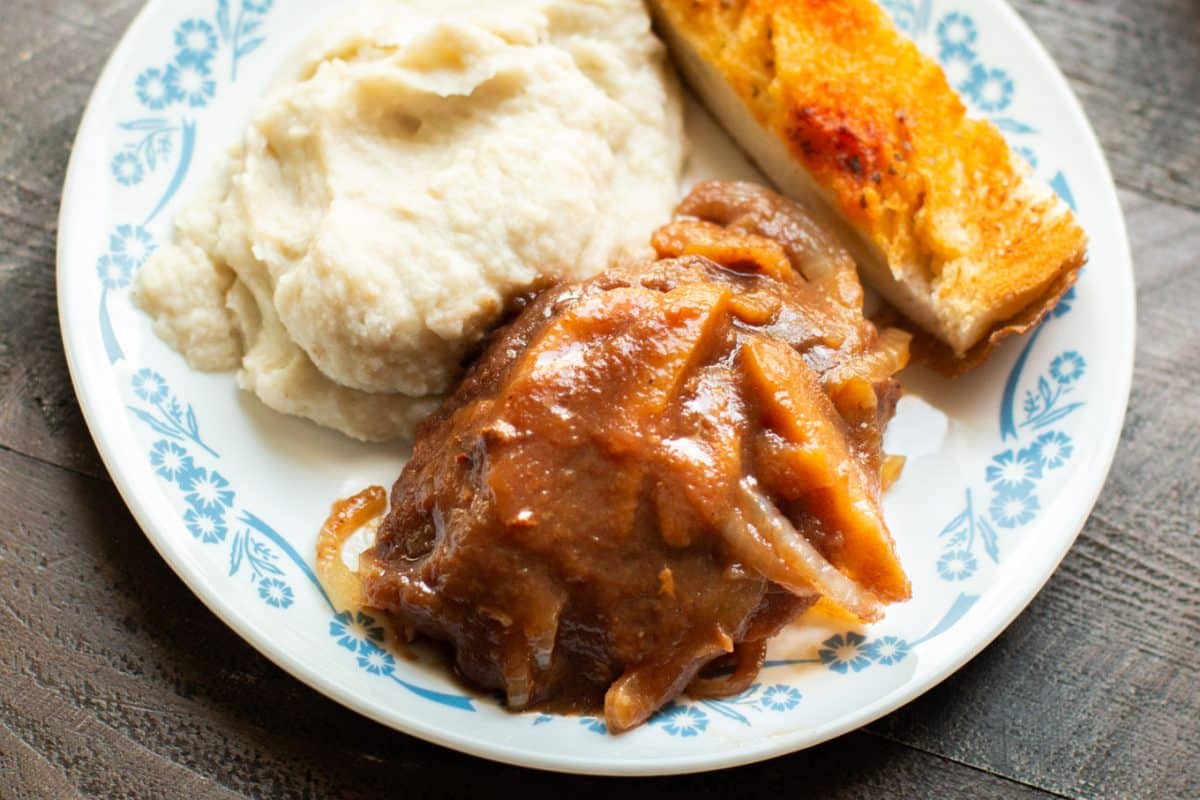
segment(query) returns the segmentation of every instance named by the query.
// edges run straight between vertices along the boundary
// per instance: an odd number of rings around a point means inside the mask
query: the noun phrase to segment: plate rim
[[[815,729],[792,730],[731,747],[726,753],[707,753],[622,759],[541,752],[452,730],[412,715],[387,714],[297,658],[217,592],[208,577],[186,560],[140,498],[128,470],[122,468],[122,449],[87,391],[95,368],[80,359],[82,326],[69,324],[73,314],[66,301],[70,256],[75,249],[70,237],[81,193],[75,187],[85,142],[96,135],[103,104],[117,81],[121,65],[134,52],[139,35],[162,0],[147,0],[127,27],[104,66],[90,94],[75,137],[63,183],[56,243],[56,305],[68,370],[81,412],[109,477],[146,538],[193,595],[252,648],[302,683],[348,708],[383,725],[448,748],[493,761],[555,772],[610,776],[667,775],[702,772],[753,763],[812,747],[861,727],[909,703],[941,683],[990,645],[1035,598],[1077,539],[1102,492],[1120,442],[1133,381],[1137,331],[1136,289],[1132,254],[1117,188],[1095,130],[1059,67],[1008,0],[984,0],[1000,12],[1058,93],[1070,98],[1065,108],[1073,126],[1085,132],[1088,158],[1099,165],[1098,181],[1106,187],[1104,216],[1112,216],[1117,250],[1110,255],[1119,265],[1117,293],[1124,294],[1130,335],[1119,340],[1124,352],[1113,354],[1119,383],[1112,395],[1118,402],[1105,416],[1099,451],[1102,456],[1083,464],[1076,480],[1087,489],[1070,494],[1070,533],[1043,566],[1002,589],[995,601],[972,609],[969,615],[976,618],[971,637],[953,647],[939,667],[921,679],[903,683],[868,704]]]

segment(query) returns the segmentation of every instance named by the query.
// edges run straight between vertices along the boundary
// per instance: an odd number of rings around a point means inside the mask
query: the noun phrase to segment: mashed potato
[[[643,249],[653,228],[669,217],[677,194],[683,151],[681,102],[640,0],[509,0],[485,2],[392,0],[370,4],[321,39],[298,79],[267,97],[212,187],[176,219],[176,243],[157,252],[138,277],[137,301],[155,319],[155,331],[201,370],[240,369],[240,383],[270,406],[371,441],[407,435],[457,378],[463,361],[516,295],[556,280],[585,278]]]

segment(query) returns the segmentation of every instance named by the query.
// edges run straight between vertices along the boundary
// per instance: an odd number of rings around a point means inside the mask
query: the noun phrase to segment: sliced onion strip
[[[606,726],[611,733],[621,733],[639,725],[665,704],[678,696],[704,666],[712,660],[730,651],[727,642],[714,641],[701,643],[692,650],[666,663],[660,662],[644,665],[628,670],[610,686],[606,693],[604,706]]]
[[[805,596],[817,592],[867,622],[882,618],[882,606],[878,599],[835,568],[806,537],[802,535],[761,490],[753,478],[747,477],[738,482],[737,505],[727,516],[723,531],[724,537],[736,557],[769,580],[798,595]]]
[[[695,699],[732,697],[742,693],[752,685],[764,662],[768,643],[766,639],[741,642],[734,647],[734,672],[712,678],[696,677],[687,685],[686,693]]]
[[[316,548],[316,573],[331,603],[337,611],[353,610],[364,606],[364,599],[358,573],[348,567],[342,555],[342,549],[347,539],[364,526],[382,515],[387,507],[387,496],[384,488],[372,486],[347,499],[340,500],[333,504],[330,515],[326,520],[319,535]]]

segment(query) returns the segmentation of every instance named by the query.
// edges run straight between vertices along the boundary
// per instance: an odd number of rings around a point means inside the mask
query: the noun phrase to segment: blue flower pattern
[[[360,611],[353,613],[348,610],[335,615],[329,626],[329,634],[336,639],[338,645],[352,652],[356,652],[360,641],[367,640],[382,644],[385,639],[385,633],[383,627],[376,624],[376,619]]]
[[[174,160],[173,176],[151,211],[140,223],[120,225],[109,234],[107,251],[97,259],[96,270],[101,292],[99,316],[102,341],[111,364],[125,359],[108,311],[108,294],[131,286],[134,275],[156,248],[148,228],[187,178],[197,139],[195,119],[189,115],[209,107],[218,94],[222,68],[228,68],[228,81],[236,81],[240,62],[265,43],[261,31],[265,15],[273,8],[273,0],[215,0],[216,13],[212,20],[194,17],[182,20],[172,32],[173,54],[165,63],[140,70],[133,83],[133,95],[148,115],[118,123],[129,139],[111,158],[108,168],[120,186],[137,187]],[[131,394],[140,402],[128,410],[160,437],[149,449],[149,462],[156,475],[175,489],[184,506],[180,518],[187,532],[203,547],[229,546],[229,577],[241,575],[248,578],[266,607],[284,611],[298,600],[286,572],[289,562],[320,590],[314,572],[292,545],[262,519],[244,509],[235,517],[237,494],[220,472],[198,459],[219,459],[219,455],[202,437],[194,407],[173,395],[161,373],[141,368],[130,377]],[[466,711],[475,711],[471,698],[429,690],[394,676],[395,659],[382,648],[385,629],[367,614],[340,612],[329,625],[338,645],[353,652],[360,666],[368,672],[389,677],[404,688],[431,701]]]
[[[165,440],[160,440],[153,445],[150,454],[150,462],[156,473],[168,482],[177,482],[183,480],[184,476],[192,472],[195,468],[192,458],[184,448],[173,442]]]
[[[102,287],[107,291],[112,291],[125,288],[132,282],[132,267],[128,260],[122,257],[105,254],[98,259],[96,269]]]
[[[182,51],[177,54],[174,62],[167,68],[165,80],[172,93],[193,109],[204,108],[215,95],[216,83],[211,76],[212,72],[207,59],[195,55],[188,51]]]
[[[1050,374],[1058,385],[1068,386],[1081,378],[1085,372],[1086,364],[1085,360],[1076,351],[1069,351],[1057,356],[1050,364]]]
[[[200,509],[192,507],[185,512],[184,521],[190,533],[196,538],[207,544],[219,543],[224,540],[227,532],[223,509]]]
[[[217,0],[213,21],[194,17],[182,20],[171,35],[175,53],[167,63],[142,70],[134,81],[134,93],[141,106],[149,112],[196,111],[208,107],[215,98],[218,90],[217,61],[223,46],[228,50],[229,79],[236,82],[240,61],[259,48],[266,39],[259,33],[265,15],[273,8],[270,0],[242,0],[235,14],[228,0]],[[144,117],[120,124],[121,129],[137,135],[135,139],[124,146],[112,158],[110,170],[119,184],[129,187],[140,186],[149,175],[168,163],[177,136],[188,137],[191,123],[186,118]],[[180,148],[186,157],[176,169],[176,178],[167,189],[155,213],[177,189],[189,165],[191,146]]]
[[[1076,288],[1073,286],[1064,293],[1058,304],[1052,312],[1053,318],[1058,318],[1066,314],[1070,311],[1073,304],[1077,296]]]
[[[853,630],[833,635],[824,641],[818,651],[816,661],[835,673],[843,675],[851,675],[876,665],[888,667],[901,663],[910,654],[912,643],[895,635],[887,635],[870,640],[863,634]],[[776,708],[771,702],[778,704],[779,700],[769,702],[765,693],[762,703],[776,710],[786,710],[794,707],[800,700],[799,692],[793,689],[795,696],[785,693],[786,685],[773,686],[774,698],[788,698],[782,703],[787,708]]]
[[[606,735],[608,732],[607,726],[603,719],[592,716],[585,716],[580,718],[579,723],[589,731],[597,734]],[[540,724],[536,719],[534,724]]]
[[[286,610],[296,601],[273,549],[247,527],[229,539],[229,521],[237,495],[220,473],[197,464],[185,445],[191,442],[214,458],[218,455],[201,440],[193,409],[172,396],[161,374],[141,369],[132,378],[133,393],[151,409],[130,409],[163,438],[153,444],[148,458],[157,476],[178,488],[187,504],[182,518],[189,533],[206,546],[232,541],[230,576],[247,566],[261,600],[269,607]],[[216,25],[198,17],[182,21],[172,35],[176,53],[165,66],[145,68],[135,79],[135,96],[145,109],[155,113],[176,108],[205,109],[217,95],[217,54],[229,46],[229,78],[236,81],[238,62],[262,45],[261,18],[272,9],[272,0],[217,0]],[[1006,530],[1028,523],[1039,510],[1035,484],[1048,472],[1062,467],[1073,456],[1073,442],[1065,432],[1054,430],[1039,434],[1030,446],[997,454],[984,475],[993,495],[986,514],[975,514],[968,489],[968,510],[943,531],[948,545],[936,564],[939,577],[948,581],[965,581],[978,571],[977,543],[996,561],[996,535],[987,519]],[[933,27],[939,56],[950,80],[978,110],[995,115],[1010,108],[1017,87],[1008,71],[981,62],[976,48],[980,32],[970,15],[955,11],[943,15],[932,25],[929,0],[883,0],[901,28],[918,37]],[[177,188],[189,165],[194,123],[149,116],[121,124],[123,130],[138,134],[138,140],[113,155],[110,170],[119,185],[135,187],[168,161],[181,134],[184,145],[176,179],[146,223],[155,216]],[[862,633],[847,631],[825,639],[813,660],[836,674],[852,675],[874,665],[891,666],[907,659],[911,645],[892,635],[869,641]],[[1042,428],[1062,418],[1083,404],[1060,402],[1086,372],[1086,360],[1073,350],[1052,360],[1048,375],[1025,397],[1023,427]],[[337,646],[352,652],[363,671],[394,679],[395,659],[384,647],[385,630],[369,615],[344,611],[334,615],[328,629]],[[97,260],[98,280],[106,292],[126,288],[154,248],[153,239],[143,226],[122,225],[111,233],[109,250]],[[801,692],[783,683],[763,688],[757,684],[736,698],[705,702],[708,709],[749,722],[731,709],[736,705],[764,712],[788,712],[801,705]],[[694,737],[708,730],[710,718],[701,706],[674,702],[655,715],[649,724],[674,737]],[[993,120],[1008,135],[1036,132],[1031,126],[993,115]],[[592,732],[607,734],[603,720],[586,716],[578,722]],[[1076,296],[1074,288],[1065,294],[1053,317],[1068,313]],[[1016,149],[1036,167],[1037,154],[1025,144]],[[109,354],[114,363],[121,354],[114,341]],[[534,724],[546,723],[548,716],[539,715]],[[102,329],[108,314],[102,303]]]
[[[978,65],[972,70],[972,79],[967,92],[974,100],[976,105],[983,111],[988,113],[1003,111],[1011,104],[1015,88],[1013,81],[1006,71],[996,68],[989,69]]]
[[[995,523],[1005,528],[1014,528],[1032,521],[1039,509],[1038,500],[1031,487],[1007,492],[997,492],[992,501],[989,512]]]
[[[135,396],[152,408],[130,407],[131,412],[156,432],[177,442],[190,441],[214,457],[219,455],[201,439],[197,418],[193,406],[182,402],[170,392],[166,381],[160,373],[144,367],[135,373],[130,381]],[[206,485],[197,492],[209,493],[207,472],[201,481],[200,472],[194,471],[179,477],[181,488],[190,493],[196,484]],[[215,487],[217,501],[222,497],[228,483],[218,474],[214,480],[220,485]],[[229,501],[223,505],[232,504],[232,493],[229,493]]]
[[[909,644],[904,640],[898,637],[889,635],[871,642],[864,648],[864,653],[876,663],[887,666],[900,663],[907,657],[909,650]]]
[[[219,471],[197,464],[196,457],[185,445],[194,444],[214,459],[218,456],[201,440],[194,410],[174,396],[164,376],[153,369],[141,368],[130,377],[130,392],[143,405],[129,407],[133,414],[163,438],[154,442],[148,453],[149,464],[157,476],[172,486],[185,505],[181,520],[189,535],[206,547],[230,542],[230,577],[245,570],[261,599],[269,607],[284,610],[293,605],[295,594],[279,564],[279,554],[250,524],[229,537],[232,513],[236,503],[236,493],[228,481]],[[378,638],[371,619],[360,614],[359,619],[369,639]],[[140,239],[134,231],[119,231],[122,241],[128,243]],[[344,623],[353,622],[347,617]]]
[[[694,737],[706,730],[709,724],[709,719],[706,713],[695,705],[686,704],[670,703],[651,717],[648,724],[661,727],[668,735],[686,738]]]
[[[183,476],[179,483],[179,488],[186,493],[186,501],[193,508],[199,511],[216,513],[222,512],[232,506],[235,498],[235,492],[229,488],[229,482],[216,471],[209,471],[202,467],[196,467],[193,471]]]
[[[1003,115],[1011,108],[1017,88],[1012,75],[1006,70],[983,61],[978,51],[979,35],[978,25],[970,14],[956,10],[942,14],[933,24],[930,0],[882,0],[900,30],[919,40],[931,33],[933,37],[933,47],[949,82],[976,109],[991,118],[992,122],[1010,137],[1036,133],[1036,129],[1025,122]],[[1035,167],[1039,159],[1032,148],[1024,144],[1015,148]]]
[[[696,702],[674,701],[652,716],[648,725],[661,728],[671,736],[689,737],[698,735],[708,729],[711,711],[745,725],[752,725],[751,720],[736,709],[743,708],[762,713],[785,713],[793,711],[801,705],[803,696],[799,689],[780,682],[766,687],[756,683],[740,695],[723,699],[706,699]],[[823,641],[816,659],[774,663],[796,663],[819,664],[837,675],[852,675],[874,666],[891,667],[907,660],[913,645],[908,640],[892,635],[871,640],[858,631],[845,631]],[[603,720],[595,717],[583,717],[578,722],[590,731],[599,734],[608,734]],[[533,720],[533,725],[544,724],[545,718],[539,716]],[[771,667],[772,661],[764,666]]]
[[[1000,559],[1000,531],[1012,531],[1033,521],[1042,507],[1037,492],[1038,485],[1048,474],[1065,466],[1076,450],[1071,436],[1061,430],[1049,430],[1037,434],[1027,447],[1013,447],[995,454],[985,469],[984,476],[992,495],[984,513],[976,512],[972,490],[967,489],[965,509],[940,532],[942,551],[936,566],[939,577],[946,582],[962,582],[978,574],[981,554],[996,564]],[[1061,421],[1085,404],[1081,401],[1069,402],[1069,396],[1086,372],[1086,359],[1076,351],[1068,350],[1056,355],[1050,362],[1046,373],[1037,377],[1032,388],[1026,391],[1022,405],[1023,417],[1020,423],[1013,422],[1013,432],[1047,427]],[[1068,312],[1075,297],[1068,292],[1060,303],[1061,314]],[[1015,386],[1021,364],[1019,360],[1009,381]]]
[[[147,368],[143,368],[134,374],[131,383],[135,395],[145,402],[154,405],[160,404],[167,398],[169,390],[166,381],[160,373]]]
[[[651,717],[647,726],[661,728],[670,735],[687,738],[706,732],[711,720],[710,711],[745,725],[752,725],[751,719],[736,709],[743,708],[762,713],[785,713],[793,711],[801,705],[803,696],[799,689],[780,682],[766,687],[756,683],[738,696],[722,699],[704,699],[694,703],[676,700]],[[797,663],[820,664],[835,674],[852,675],[873,666],[889,667],[903,662],[911,652],[912,642],[890,634],[873,640],[856,631],[848,631],[831,636],[823,642],[815,659],[775,663]],[[579,717],[579,724],[591,732],[602,735],[609,733],[602,719],[593,716]],[[539,715],[531,722],[535,726],[546,723],[545,715]]]
[[[940,19],[937,26],[937,36],[940,60],[944,60],[948,57],[960,54],[965,54],[974,58],[975,52],[974,47],[978,37],[978,33],[975,23],[969,15],[959,12],[950,12]]]
[[[125,224],[117,226],[108,237],[109,249],[97,259],[96,266],[97,276],[102,289],[99,312],[102,340],[112,364],[123,357],[108,312],[108,294],[130,287],[135,273],[155,249],[153,238],[143,226]],[[132,163],[133,173],[126,173],[123,168],[118,171],[117,182],[124,182],[140,175],[141,166]],[[127,164],[129,159],[119,153],[115,160]]]
[[[1030,449],[1015,451],[1010,449],[1000,453],[993,457],[992,463],[986,468],[986,479],[997,491],[1022,493],[1033,487],[1034,481],[1040,478],[1042,473],[1042,464],[1037,458],[1035,452]]]
[[[129,137],[109,161],[109,170],[118,185],[131,188],[142,186],[153,175],[174,163],[172,176],[142,225],[149,225],[180,189],[188,173],[196,145],[196,122],[186,113],[204,110],[215,98],[218,90],[217,61],[223,44],[228,51],[230,81],[236,81],[239,62],[261,46],[266,39],[259,33],[265,14],[273,7],[271,0],[242,0],[235,16],[229,0],[217,0],[214,21],[194,17],[182,20],[171,35],[175,50],[168,63],[143,69],[134,80],[134,97],[150,115],[121,122],[118,127]],[[106,292],[127,288],[152,246],[138,254],[112,251],[98,258],[96,269],[104,292],[99,307],[101,336],[111,364],[124,358],[110,316]],[[139,235],[128,243],[144,249],[153,243]],[[132,231],[146,233],[140,226],[124,225]]]
[[[193,58],[207,62],[212,58],[218,48],[218,40],[213,27],[206,21],[194,18],[183,21],[176,30],[174,37],[174,41],[179,54],[186,54]]]
[[[180,98],[167,82],[164,69],[156,68],[148,68],[141,73],[136,80],[136,95],[143,106],[150,110],[159,111],[178,101]]]
[[[109,253],[112,257],[124,260],[134,270],[140,268],[155,250],[155,244],[152,236],[144,227],[126,224],[117,226],[110,235],[109,244]]]
[[[782,684],[776,684],[766,689],[758,702],[762,708],[777,712],[790,711],[798,706],[802,698],[801,692],[793,687]]]
[[[969,93],[978,77],[978,66],[972,54],[966,52],[957,51],[946,54],[941,61],[943,70],[949,84],[960,92]]]
[[[1024,416],[1020,427],[1043,428],[1058,421],[1083,405],[1083,402],[1066,402],[1068,397],[1076,388],[1075,384],[1085,375],[1086,361],[1077,351],[1069,350],[1058,355],[1051,361],[1047,375],[1040,376],[1036,383],[1036,389],[1027,390],[1022,405]]]
[[[977,571],[978,563],[973,554],[967,550],[951,550],[940,557],[936,565],[939,576],[945,581],[961,581],[971,577]]]
[[[135,153],[123,151],[114,155],[111,164],[111,170],[118,183],[125,186],[135,186],[141,183],[144,177],[145,171]]]
[[[870,665],[871,659],[864,651],[865,636],[855,632],[849,632],[845,634],[838,634],[824,641],[818,652],[818,659],[832,670],[843,674],[851,671],[858,672]]]
[[[359,642],[357,662],[361,668],[374,675],[389,675],[394,671],[395,659],[390,653],[375,642],[370,640],[360,640]]]
[[[288,608],[294,601],[293,589],[282,580],[272,578],[261,581],[258,588],[259,596],[267,605],[282,609]]]
[[[978,32],[975,22],[968,14],[956,11],[942,15],[936,27],[936,36],[939,58],[943,65],[950,64],[964,68],[959,74],[958,80],[951,81],[978,109],[986,113],[1005,111],[1011,104],[1015,87],[1011,78],[1005,70],[995,67],[989,67],[980,61],[976,48]]]
[[[1030,451],[1033,457],[1048,470],[1056,469],[1064,465],[1074,452],[1071,438],[1062,432],[1053,431],[1039,436],[1031,446]]]

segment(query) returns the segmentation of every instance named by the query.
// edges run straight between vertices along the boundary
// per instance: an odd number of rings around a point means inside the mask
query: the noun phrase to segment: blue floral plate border
[[[196,375],[158,341],[128,299],[132,277],[170,230],[166,220],[235,134],[293,45],[332,7],[317,0],[154,0],[140,13],[106,68],[82,122],[67,177],[60,221],[58,283],[63,337],[77,394],[102,456],[127,503],[163,557],[209,607],[260,651],[318,690],[388,725],[478,755],[547,769],[608,774],[658,774],[709,769],[752,761],[814,744],[879,717],[936,684],[990,642],[1031,599],[1069,547],[1098,496],[1118,439],[1131,379],[1134,327],[1132,267],[1115,190],[1095,138],[1066,82],[1014,12],[999,0],[884,0],[899,25],[942,62],[950,79],[976,111],[989,117],[1080,215],[1092,238],[1092,259],[1081,282],[1037,331],[1004,347],[988,365],[952,387],[932,376],[913,375],[891,447],[910,456],[907,473],[887,498],[888,514],[915,587],[914,600],[868,630],[821,617],[780,637],[757,683],[734,699],[674,702],[632,735],[610,737],[599,718],[507,713],[492,698],[465,694],[427,659],[398,659],[382,619],[333,607],[312,574],[311,556],[316,526],[329,500],[369,481],[389,482],[401,460],[386,448],[361,448],[298,421],[278,419],[237,395],[231,376]],[[713,165],[739,160],[729,145],[706,137]],[[697,174],[738,177],[744,165]]]

